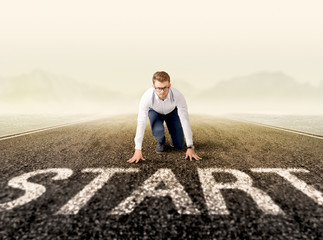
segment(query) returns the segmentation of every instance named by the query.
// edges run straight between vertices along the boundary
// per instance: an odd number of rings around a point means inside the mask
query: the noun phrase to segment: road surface
[[[126,162],[134,154],[134,139],[136,128],[136,115],[126,115],[96,120],[60,127],[0,140],[0,239],[7,239],[184,239],[323,239],[323,139],[313,137],[238,121],[203,115],[191,115],[190,119],[196,153],[204,159],[197,161],[185,160],[185,150],[175,150],[168,146],[165,153],[160,155],[155,153],[156,140],[154,139],[148,121],[143,144],[143,154],[146,160],[131,164]],[[167,143],[170,136],[166,130]]]

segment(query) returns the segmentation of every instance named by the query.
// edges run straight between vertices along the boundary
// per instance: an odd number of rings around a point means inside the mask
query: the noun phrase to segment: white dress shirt
[[[177,105],[179,118],[181,123],[186,141],[187,146],[192,145],[193,143],[193,135],[190,127],[188,111],[186,101],[183,94],[176,89],[171,86],[165,100],[161,100],[157,95],[154,88],[152,87],[145,91],[145,92],[141,98],[139,106],[139,111],[137,120],[137,124],[136,135],[134,139],[135,143],[135,149],[142,150],[142,143],[147,122],[148,112],[150,108],[161,114],[167,114],[173,111]]]

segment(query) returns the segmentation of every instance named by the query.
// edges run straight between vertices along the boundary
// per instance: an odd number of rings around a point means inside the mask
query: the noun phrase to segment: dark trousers
[[[165,133],[164,122],[165,120],[170,135],[173,141],[174,147],[181,149],[185,146],[184,139],[183,129],[178,115],[177,108],[177,106],[173,111],[168,114],[164,115],[157,112],[150,108],[148,114],[152,131],[154,137],[157,139],[158,143],[163,144],[165,143]]]

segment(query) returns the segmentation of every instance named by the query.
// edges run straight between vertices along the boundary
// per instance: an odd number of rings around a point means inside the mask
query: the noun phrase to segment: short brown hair
[[[160,82],[166,82],[166,81],[170,82],[170,76],[168,75],[169,74],[163,71],[158,71],[160,72],[157,72],[154,74],[152,79],[153,83],[154,84],[156,80]]]

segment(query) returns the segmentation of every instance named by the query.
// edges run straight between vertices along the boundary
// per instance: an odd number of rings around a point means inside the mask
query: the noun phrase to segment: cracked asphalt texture
[[[190,115],[190,119],[196,153],[204,159],[197,161],[184,160],[186,150],[175,150],[167,146],[164,154],[159,155],[155,153],[156,141],[153,136],[148,122],[143,143],[143,154],[146,160],[131,164],[126,162],[134,154],[134,141],[137,115],[126,115],[86,122],[0,141],[0,203],[12,201],[25,193],[21,190],[12,188],[7,185],[9,180],[24,173],[47,168],[71,168],[74,174],[66,180],[52,181],[53,174],[44,174],[33,177],[28,180],[46,186],[46,192],[36,200],[14,209],[0,212],[0,239],[227,239],[323,239],[323,208],[288,182],[276,174],[251,172],[250,168],[306,168],[310,173],[293,173],[298,178],[315,187],[318,191],[323,192],[323,140],[281,131],[243,122],[203,115]],[[237,169],[246,173],[253,179],[253,185],[267,193],[278,206],[285,212],[285,216],[265,215],[249,195],[242,191],[233,189],[221,190],[230,215],[209,215],[196,169],[209,167]],[[178,214],[170,197],[147,198],[128,215],[115,216],[107,214],[160,168],[170,168],[202,215],[182,215]],[[117,173],[99,190],[76,215],[54,215],[57,211],[98,175],[94,173],[81,173],[84,168],[128,168],[130,167],[140,168],[139,173]],[[217,182],[235,182],[235,176],[223,173],[217,173],[213,175]],[[169,135],[166,127],[166,138],[168,143]]]

